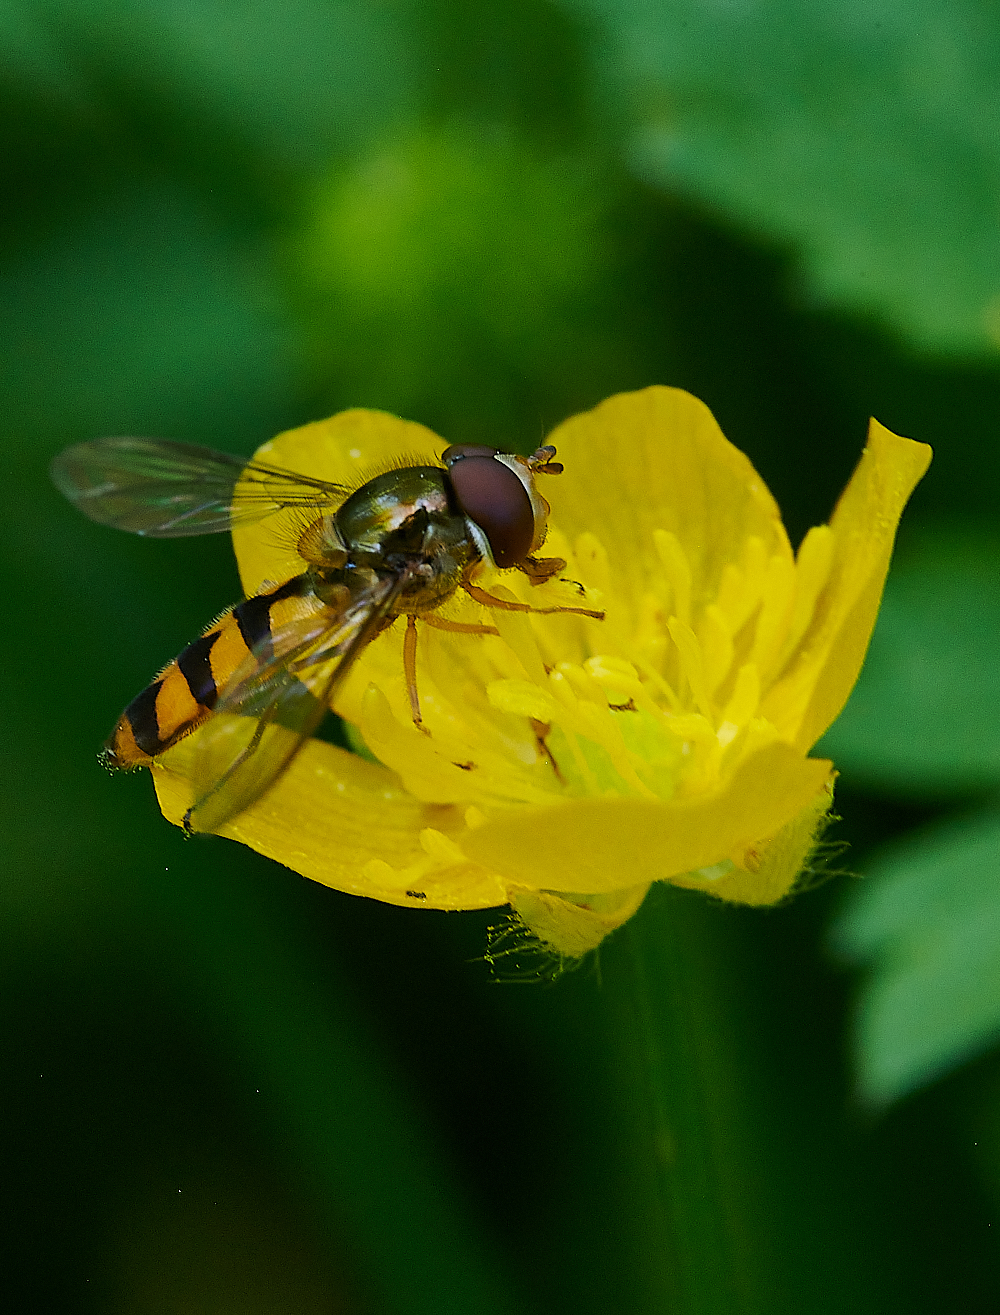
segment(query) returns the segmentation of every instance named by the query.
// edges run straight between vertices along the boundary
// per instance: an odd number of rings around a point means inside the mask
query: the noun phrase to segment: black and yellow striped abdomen
[[[304,598],[311,593],[308,576],[303,575],[246,600],[222,615],[202,636],[191,644],[125,709],[101,754],[107,767],[128,769],[144,766],[201,725],[211,714],[220,693],[229,679],[253,652],[259,658],[268,656],[272,630],[300,609]]]

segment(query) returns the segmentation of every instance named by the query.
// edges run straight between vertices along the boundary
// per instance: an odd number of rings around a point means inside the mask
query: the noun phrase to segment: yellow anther
[[[631,690],[638,682],[638,674],[634,665],[626,660],[604,654],[600,654],[586,660],[583,665],[585,670],[601,685],[616,689]]]
[[[704,609],[699,631],[699,635],[704,663],[705,682],[708,692],[714,692],[728,673],[733,662],[733,642],[726,618],[720,606],[716,604],[711,604]]]
[[[362,874],[365,879],[381,884],[385,884],[395,876],[395,871],[387,861],[377,858],[371,858],[363,865]]]
[[[791,559],[780,556],[775,556],[770,559],[765,577],[751,658],[763,674],[769,675],[771,666],[784,641],[794,597],[795,583],[795,566]]]
[[[668,728],[682,740],[694,742],[715,740],[715,731],[713,725],[708,719],[698,714],[668,717],[667,722]]]
[[[745,726],[756,713],[760,698],[760,681],[758,669],[755,664],[749,663],[742,666],[738,673],[733,692],[723,714],[724,721],[740,727]]]
[[[672,604],[675,615],[686,625],[690,625],[691,613],[691,570],[689,561],[676,535],[668,531],[654,530],[653,535],[654,544],[663,567],[666,578],[672,589]]]
[[[571,687],[578,700],[585,701],[604,707],[606,703],[606,697],[603,689],[587,670],[580,666],[572,663],[560,663],[558,670]]]
[[[397,869],[380,859],[371,859],[364,865],[363,874],[368,880],[376,882],[385,889],[399,891],[418,883],[436,865],[428,858],[423,858],[401,869]]]
[[[651,663],[635,654],[637,668],[641,673],[656,689],[665,700],[672,710],[677,710],[679,703],[678,697],[669,683]]]
[[[796,560],[796,588],[788,630],[779,661],[781,666],[803,637],[813,619],[817,601],[828,580],[832,566],[836,535],[828,525],[811,528],[800,545]]]
[[[664,632],[664,602],[662,596],[650,591],[639,597],[634,626],[631,632],[622,636],[616,636],[619,640],[620,646],[634,654],[638,652],[645,656],[647,660],[655,663],[662,662],[665,649],[669,641]]]
[[[543,722],[553,720],[558,714],[559,709],[555,699],[544,689],[528,681],[502,679],[490,682],[487,687],[487,697],[491,706],[501,711],[531,718]]]
[[[532,628],[529,614],[498,608],[494,608],[489,610],[492,622],[500,632],[500,636],[520,661],[529,680],[545,683],[545,669]],[[514,602],[520,601],[508,588],[494,584],[490,590],[497,598]]]
[[[727,621],[730,632],[735,632],[745,619],[746,614],[745,609],[746,585],[743,571],[732,562],[723,567],[717,594],[717,602]]]
[[[575,714],[578,702],[574,689],[567,675],[573,664],[560,663],[557,668],[549,674],[548,683],[549,692],[565,711]]]
[[[692,630],[675,616],[668,621],[668,629],[679,654],[681,669],[689,684],[694,702],[700,712],[707,717],[711,717],[711,706],[706,686],[703,655],[698,639]]]
[[[799,548],[796,559],[797,572],[800,578],[800,588],[815,597],[828,579],[832,562],[835,543],[835,535],[833,530],[828,524],[811,528],[805,536]]]
[[[713,729],[708,737],[690,740],[690,752],[685,761],[685,767],[678,786],[678,797],[693,797],[714,787],[718,781],[724,749]]]
[[[443,866],[453,866],[467,862],[465,856],[459,846],[442,832],[434,828],[426,827],[419,832],[419,839],[421,846],[427,855]]]
[[[470,805],[464,812],[464,818],[467,828],[471,830],[475,830],[484,825],[487,819],[485,815],[479,808],[474,805]]]

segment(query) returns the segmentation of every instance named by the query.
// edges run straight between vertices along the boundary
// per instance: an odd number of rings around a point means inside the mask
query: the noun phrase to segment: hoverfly
[[[148,537],[180,537],[225,531],[290,508],[298,509],[303,527],[296,545],[304,571],[281,583],[267,582],[260,592],[225,612],[126,707],[104,747],[102,759],[112,769],[142,767],[203,725],[195,763],[195,801],[183,820],[187,831],[213,831],[257,801],[289,766],[303,743],[317,730],[350,668],[373,639],[405,616],[404,669],[412,720],[422,728],[417,681],[417,619],[444,630],[497,635],[495,626],[454,622],[436,611],[460,589],[487,607],[542,613],[571,612],[601,620],[603,613],[577,607],[537,608],[488,595],[471,577],[481,563],[521,570],[537,585],[563,571],[565,561],[534,556],[545,540],[549,507],[535,487],[536,476],[561,473],[553,446],[542,446],[527,458],[485,446],[455,445],[442,452],[440,466],[413,465],[387,470],[355,489],[191,444],[120,436],[81,443],[62,452],[51,465],[54,483],[88,518]]]

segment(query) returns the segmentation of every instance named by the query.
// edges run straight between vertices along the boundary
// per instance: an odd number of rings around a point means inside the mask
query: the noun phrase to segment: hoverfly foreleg
[[[551,724],[531,718],[530,722],[536,741],[538,751],[549,764],[554,774],[561,785],[565,785],[566,781],[547,743],[546,739],[551,729]]]
[[[404,672],[413,723],[419,729],[429,734],[423,723],[418,694],[416,672],[417,635],[415,614],[408,614],[403,644],[403,652]]]
[[[601,611],[562,606],[539,608],[524,603],[497,598],[477,586],[464,581],[461,587],[476,601],[487,607],[519,612],[545,614],[568,613],[581,615],[600,620],[604,619],[605,613]]]
[[[196,834],[191,819],[196,810],[219,792],[236,770],[252,757],[259,746],[266,730],[272,719],[269,714],[261,717],[250,740],[225,772],[215,783],[209,792],[189,807],[183,816],[181,825],[186,836]]]
[[[540,585],[557,576],[565,569],[567,564],[565,559],[557,558],[537,558],[528,556],[516,564],[517,569],[527,576],[530,583],[534,586]]]
[[[453,621],[443,618],[437,617],[432,614],[425,614],[420,617],[424,623],[435,628],[453,633],[499,635],[498,629],[493,626],[474,623],[465,623]]]
[[[412,718],[415,725],[426,734],[431,734],[424,725],[420,708],[416,672],[417,632],[415,614],[408,614],[403,646],[404,670]],[[426,624],[440,630],[454,633],[491,635],[498,636],[500,631],[494,626],[472,623],[462,623],[423,613],[420,619]]]

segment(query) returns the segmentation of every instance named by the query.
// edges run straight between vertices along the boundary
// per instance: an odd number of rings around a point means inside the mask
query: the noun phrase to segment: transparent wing
[[[259,520],[286,507],[306,507],[324,511],[341,502],[348,491],[345,487],[195,445],[137,437],[102,438],[72,446],[55,457],[51,465],[52,479],[61,492],[88,517],[99,523],[150,537],[182,537],[225,531],[236,525]]]
[[[193,771],[195,802],[183,821],[188,831],[213,832],[256,802],[288,767],[328,711],[336,690],[362,651],[378,632],[409,577],[405,571],[360,590],[340,613],[332,610],[276,628],[271,637],[273,652],[265,658],[251,656],[225,685],[212,717],[200,731]]]

